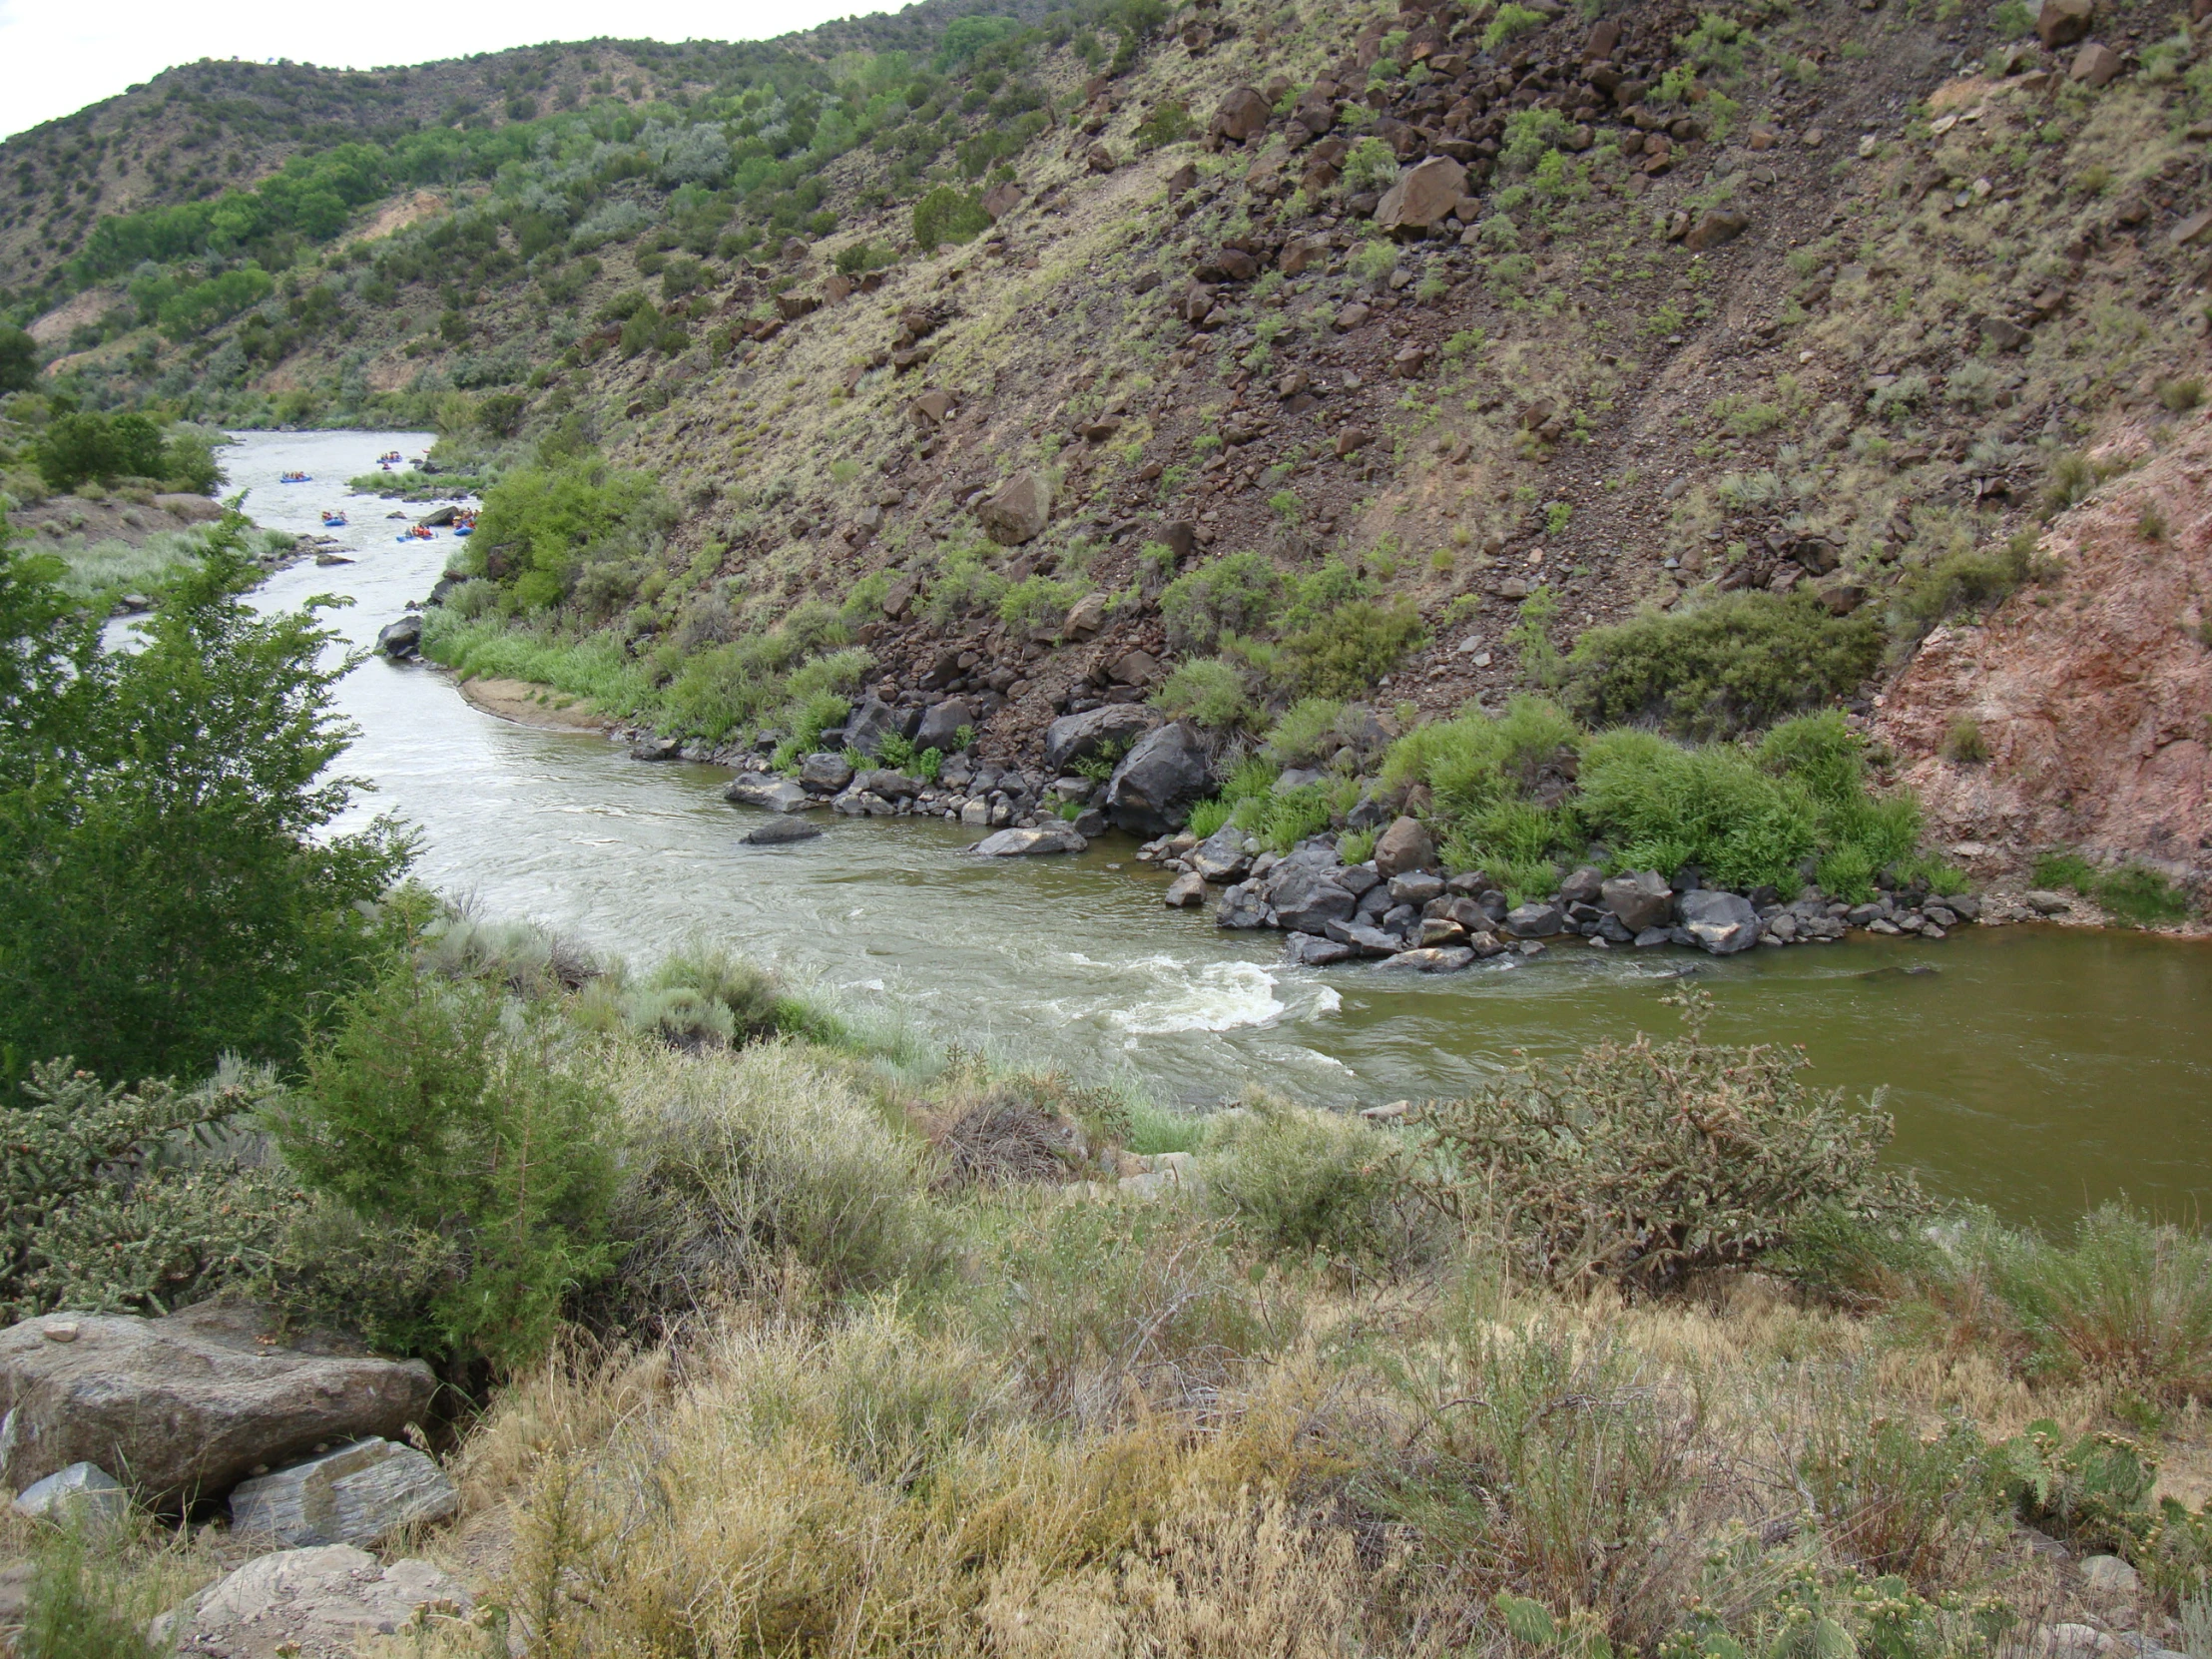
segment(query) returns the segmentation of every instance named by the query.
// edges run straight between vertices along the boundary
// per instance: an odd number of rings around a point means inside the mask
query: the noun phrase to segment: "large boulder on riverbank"
[[[1437,854],[1428,831],[1413,818],[1401,815],[1379,838],[1374,847],[1374,859],[1378,873],[1386,878],[1410,871],[1434,868]]]
[[[1606,879],[1600,887],[1598,902],[1602,908],[1612,913],[1631,934],[1668,925],[1672,915],[1673,893],[1666,879],[1655,871],[1642,871]]]
[[[1357,906],[1357,896],[1337,882],[1328,870],[1307,863],[1281,867],[1272,885],[1272,901],[1277,917],[1277,925],[1289,931],[1326,935],[1329,924],[1349,922]]]
[[[158,1321],[120,1315],[58,1314],[26,1321],[0,1334],[0,1408],[8,1425],[0,1434],[0,1481],[19,1490],[76,1462],[92,1462],[128,1481],[141,1501],[166,1509],[227,1490],[259,1466],[281,1464],[324,1444],[371,1435],[396,1438],[425,1414],[436,1383],[423,1364],[278,1345],[269,1316],[251,1307],[202,1306]]]
[[[1045,770],[1056,775],[1065,774],[1075,763],[1094,756],[1109,745],[1127,746],[1160,725],[1160,716],[1142,704],[1109,705],[1087,712],[1066,716],[1052,722],[1046,731],[1044,753]]]
[[[949,756],[963,748],[959,735],[964,730],[971,731],[977,720],[971,706],[964,698],[953,698],[932,705],[926,709],[914,735],[913,743],[917,752],[933,749]]]
[[[395,661],[413,660],[418,655],[423,622],[419,615],[408,615],[383,627],[376,636],[376,647],[381,653]]]
[[[1139,741],[1112,776],[1104,805],[1109,820],[1117,827],[1136,835],[1157,835],[1178,829],[1188,819],[1190,807],[1213,790],[1212,759],[1196,731],[1181,721],[1155,730]]]
[[[863,700],[850,711],[845,726],[845,741],[848,748],[872,759],[877,753],[884,739],[891,736],[910,739],[918,728],[922,715],[920,709],[900,710],[871,695]]]
[[[1716,889],[1697,889],[1683,894],[1678,902],[1681,923],[1696,944],[1713,954],[1731,954],[1756,946],[1761,930],[1758,912],[1743,895]]]

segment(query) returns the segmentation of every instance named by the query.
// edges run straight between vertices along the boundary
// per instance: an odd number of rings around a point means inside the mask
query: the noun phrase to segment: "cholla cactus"
[[[165,1082],[110,1087],[63,1059],[35,1066],[22,1101],[0,1115],[0,1178],[7,1201],[0,1246],[0,1322],[11,1323],[62,1307],[162,1314],[264,1273],[290,1218],[303,1201],[254,1125],[253,1114],[276,1089],[267,1076],[225,1077],[186,1093]]]

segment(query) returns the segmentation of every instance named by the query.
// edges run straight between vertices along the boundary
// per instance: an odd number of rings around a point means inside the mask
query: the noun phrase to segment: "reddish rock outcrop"
[[[1982,626],[1938,629],[1890,690],[1877,730],[1905,761],[1938,839],[2006,844],[2020,852],[2076,844],[2102,856],[2142,858],[2179,877],[2212,879],[2212,424],[2200,423],[2184,438],[2054,522],[2041,547],[2063,570],[2057,581],[2013,595]],[[1960,721],[1972,721],[1990,759],[1961,765],[1937,758],[1945,739]]]

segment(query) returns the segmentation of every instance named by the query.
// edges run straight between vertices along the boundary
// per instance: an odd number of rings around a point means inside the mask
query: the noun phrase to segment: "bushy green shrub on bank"
[[[1516,892],[1551,891],[1559,860],[1578,861],[1598,847],[1609,868],[1675,870],[1694,864],[1711,883],[1743,888],[1770,885],[1792,894],[1808,878],[1841,897],[1866,898],[1877,875],[1917,855],[1919,811],[1909,794],[1877,795],[1869,780],[1864,743],[1835,711],[1784,722],[1756,743],[1688,746],[1636,728],[1588,734],[1552,703],[1523,697],[1498,718],[1475,711],[1414,729],[1391,746],[1382,781],[1392,792],[1423,786],[1445,859],[1454,868],[1481,868]]]

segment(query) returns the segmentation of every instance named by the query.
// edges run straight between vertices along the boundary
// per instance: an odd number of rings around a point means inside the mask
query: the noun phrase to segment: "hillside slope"
[[[1643,720],[1714,738],[1835,698],[1864,718],[1933,628],[1951,641],[1993,606],[2059,619],[2087,568],[2060,554],[2124,484],[2106,479],[2194,432],[2204,391],[2207,80],[2194,35],[2149,8],[2061,0],[1967,16],[1840,5],[1327,8],[1229,4],[916,27],[912,52],[793,52],[683,106],[593,107],[538,154],[382,238],[389,198],[238,316],[179,340],[142,328],[59,365],[96,399],[156,392],[233,419],[439,418],[452,460],[485,476],[649,478],[611,514],[482,538],[493,578],[432,634],[463,667],[535,677],[728,755],[790,738],[808,695],[871,693],[909,709],[963,695],[986,757],[1028,761],[1052,718],[1152,698],[1231,748],[1263,738],[1300,699],[1372,704],[1389,727],[1533,688],[1564,696],[1585,721]],[[1937,828],[2016,859],[2062,838],[2204,876],[2202,774],[2175,752],[2185,811],[2098,823],[1937,810]],[[1881,700],[1899,767],[2003,792],[2018,756],[1956,749],[1954,695],[1915,668]],[[2161,637],[2180,744],[2207,685],[2203,636],[2176,616]],[[2111,794],[2109,750],[2087,725],[2056,742],[2073,796]],[[1700,616],[1754,629],[1764,656],[1695,663]],[[2201,547],[2201,510],[2177,499],[2171,548]]]

